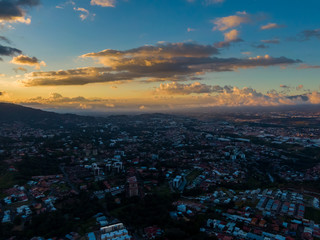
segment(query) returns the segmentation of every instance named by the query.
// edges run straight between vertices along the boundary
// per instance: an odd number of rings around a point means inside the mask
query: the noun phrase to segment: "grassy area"
[[[57,188],[55,187],[59,187],[61,191],[66,191],[70,190],[70,187],[66,184],[52,184],[52,187]]]
[[[320,223],[320,210],[318,209],[317,209],[310,207],[306,207],[305,216],[306,219],[309,219],[315,221],[316,223]]]
[[[126,210],[131,207],[134,207],[134,204],[128,204],[112,210],[110,212],[111,215],[116,217],[117,218],[121,218],[121,217]]]
[[[89,232],[93,230],[96,227],[97,223],[96,225],[96,220],[93,218],[91,218],[87,220],[78,227],[80,234],[84,235]]]
[[[171,191],[168,185],[169,184],[164,183],[166,184],[163,184],[159,186],[154,189],[153,188],[153,193],[157,193],[157,194],[166,196],[171,194]]]
[[[200,175],[203,173],[201,172],[203,171],[196,169],[194,170],[186,176],[186,180],[189,182],[193,181],[195,179]]]

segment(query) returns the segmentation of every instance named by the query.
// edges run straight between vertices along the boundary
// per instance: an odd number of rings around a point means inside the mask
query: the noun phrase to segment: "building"
[[[129,197],[138,196],[139,196],[139,188],[137,179],[134,175],[133,177],[128,178],[127,182],[128,184],[128,193]]]
[[[131,238],[131,237],[128,232],[128,230],[124,227],[123,223],[116,223],[118,224],[114,224],[103,227],[100,230],[101,236],[100,234],[100,239],[103,240],[130,240]]]
[[[173,187],[175,188],[179,188],[179,187],[182,182],[182,177],[180,176],[176,176],[174,180],[173,178]]]

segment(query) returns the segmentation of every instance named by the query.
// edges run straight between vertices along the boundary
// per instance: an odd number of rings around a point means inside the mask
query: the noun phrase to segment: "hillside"
[[[95,119],[94,117],[88,117],[80,116],[73,114],[60,114],[52,112],[45,111],[22,106],[20,105],[8,103],[0,103],[0,123],[21,123],[35,125],[57,126],[58,125],[72,124],[84,122],[91,121]]]

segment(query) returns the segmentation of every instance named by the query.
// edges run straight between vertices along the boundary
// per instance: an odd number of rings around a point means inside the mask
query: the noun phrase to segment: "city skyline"
[[[16,103],[44,109],[108,112],[121,111],[162,111],[203,107],[226,106],[268,106],[314,104],[320,104],[319,58],[320,25],[317,10],[320,6],[319,1],[280,1],[190,0],[165,1],[131,0],[80,0],[57,1],[17,0],[13,1],[1,0],[0,8],[0,101]]]

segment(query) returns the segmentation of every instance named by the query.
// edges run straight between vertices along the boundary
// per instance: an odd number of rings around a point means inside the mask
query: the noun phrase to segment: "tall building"
[[[134,176],[127,178],[128,188],[128,193],[129,197],[138,196],[139,196],[139,188],[137,178]]]

